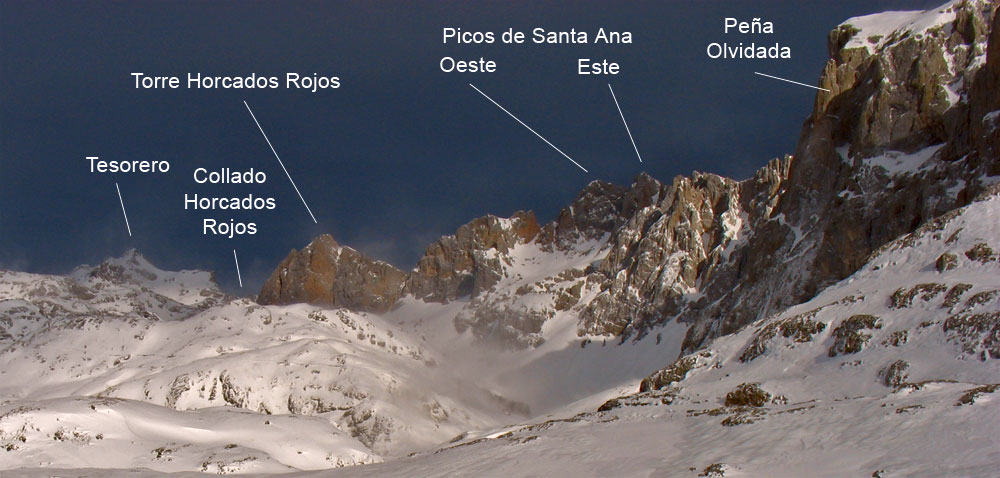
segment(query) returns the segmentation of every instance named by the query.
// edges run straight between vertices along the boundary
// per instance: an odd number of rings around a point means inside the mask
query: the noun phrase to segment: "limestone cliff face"
[[[258,303],[265,304],[316,303],[363,311],[382,312],[388,311],[398,299],[406,276],[403,272],[384,262],[374,260],[349,247],[340,246],[330,235],[322,235],[300,251],[292,250],[265,283],[258,297]]]
[[[467,296],[475,297],[492,286],[503,277],[503,263],[509,263],[508,253],[515,245],[528,242],[535,238],[540,229],[533,212],[517,212],[510,218],[500,218],[491,215],[476,219],[460,227],[454,235],[444,237],[429,246],[406,283],[405,292],[425,301],[444,302]]]
[[[1000,175],[1000,166],[995,160],[989,163],[988,158],[997,158],[1000,153],[1000,116],[995,112],[1000,111],[1000,16],[994,12],[989,34],[985,65],[975,73],[971,87],[968,93],[969,97],[968,105],[964,111],[966,115],[962,122],[969,125],[967,129],[960,129],[955,132],[958,139],[954,148],[958,151],[965,149],[971,150],[975,156],[986,159],[988,175],[995,176]]]
[[[886,34],[870,35],[865,30],[865,17],[846,22],[828,36],[831,55],[819,83],[831,92],[818,92],[814,111],[805,123],[783,193],[769,221],[758,226],[747,239],[746,247],[736,254],[741,265],[734,281],[717,281],[707,286],[706,294],[719,298],[709,309],[684,317],[696,324],[689,331],[687,350],[697,347],[710,337],[732,332],[758,318],[809,299],[821,289],[855,272],[879,246],[910,232],[929,219],[967,203],[991,184],[989,177],[997,174],[997,156],[981,126],[999,85],[990,76],[1000,58],[985,52],[997,49],[995,2],[973,0],[957,2],[926,12],[941,20],[925,28],[921,19],[904,24]]]
[[[690,178],[677,176],[671,184],[663,184],[645,174],[639,176],[625,196],[626,211],[633,211],[610,238],[607,256],[588,280],[600,285],[601,291],[582,312],[580,331],[587,334],[629,335],[633,332],[643,333],[647,329],[711,299],[703,294],[702,289],[719,275],[730,281],[736,277],[723,267],[744,242],[748,232],[759,226],[774,207],[787,174],[791,158],[772,161],[751,179],[740,182],[714,175],[696,173]]]
[[[932,218],[967,203],[991,183],[990,177],[997,175],[996,137],[998,60],[995,3],[969,0],[944,6],[882,35],[870,35],[848,21],[829,35],[831,56],[819,83],[830,91],[817,94],[815,109],[806,122],[795,156],[773,161],[742,183],[703,173],[664,184],[643,174],[625,191],[594,182],[554,222],[543,227],[539,241],[565,250],[568,245],[606,234],[606,256],[586,277],[586,288],[597,292],[577,307],[580,335],[641,336],[666,321],[677,319],[692,323],[685,347],[695,349],[710,338],[736,330],[761,317],[809,299],[820,290],[856,271],[875,249]],[[520,309],[483,298],[478,309],[464,318],[475,330],[520,330],[530,336],[553,308]],[[576,232],[583,223],[590,234]]]

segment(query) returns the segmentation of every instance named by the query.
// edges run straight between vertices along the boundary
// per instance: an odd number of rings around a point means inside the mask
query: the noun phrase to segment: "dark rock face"
[[[262,304],[318,303],[364,311],[383,312],[389,310],[399,297],[402,290],[405,274],[389,264],[374,260],[349,247],[341,247],[330,235],[322,235],[300,251],[291,251],[265,283],[257,300]]]
[[[762,407],[771,401],[772,395],[760,388],[759,384],[753,383],[742,383],[725,396],[724,405],[728,407],[741,407],[745,406],[754,407]]]
[[[641,381],[639,392],[645,392],[653,390],[658,390],[665,387],[684,380],[689,372],[698,366],[698,358],[695,356],[686,356],[679,359],[669,366],[654,373]]]
[[[834,342],[828,351],[828,356],[833,357],[840,355],[857,353],[861,351],[871,338],[871,334],[866,332],[867,330],[878,329],[882,328],[879,317],[871,315],[854,315],[842,321],[839,326],[832,331]]]
[[[966,123],[970,128],[954,132],[962,141],[956,146],[956,150],[971,149],[978,158],[993,158],[993,162],[985,161],[989,175],[1000,175],[1000,167],[995,159],[1000,155],[1000,118],[994,113],[1000,109],[1000,36],[1000,16],[994,12],[989,34],[985,65],[976,72],[969,93]]]
[[[897,388],[905,384],[908,377],[907,371],[910,367],[908,362],[901,360],[896,360],[886,367],[881,373],[883,385],[893,388]]]
[[[944,253],[940,255],[935,264],[936,268],[939,272],[944,272],[948,270],[955,269],[958,264],[957,255],[949,253]]]

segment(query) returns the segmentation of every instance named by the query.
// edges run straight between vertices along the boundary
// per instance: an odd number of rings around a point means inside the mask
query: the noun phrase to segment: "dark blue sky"
[[[815,95],[810,89],[753,76],[755,70],[814,84],[827,57],[826,32],[848,17],[891,9],[924,9],[940,2],[913,0],[682,2],[53,2],[31,0],[0,3],[0,267],[56,274],[136,247],[161,267],[211,269],[228,291],[252,295],[286,253],[325,231],[345,243],[408,270],[428,243],[473,218],[489,213],[505,216],[519,209],[533,209],[541,220],[550,220],[589,180],[600,179],[626,184],[643,169],[663,180],[696,170],[745,179],[772,157],[791,152]],[[130,72],[182,76],[189,72],[217,75],[312,73],[340,76],[342,88],[314,93],[283,90],[135,90]],[[633,44],[619,46],[575,45],[465,46],[441,44],[442,27],[484,31],[606,29],[632,31]],[[220,196],[264,195],[277,198],[276,211],[250,214],[211,213],[210,218],[256,221],[258,235],[233,239],[201,235],[201,213],[182,209],[184,192]],[[794,58],[780,61],[722,61],[706,58],[709,42],[754,42],[789,45]],[[116,160],[169,160],[173,168],[165,175],[98,175],[89,173],[88,154]],[[269,181],[257,187],[195,185],[190,175],[196,167],[264,170]],[[501,70],[492,74],[444,74],[437,67],[441,56],[494,58]],[[242,104],[248,101],[319,221],[314,225]],[[471,81],[591,171],[585,174],[471,89]],[[776,34],[754,38],[722,34],[726,16],[774,21]],[[622,73],[612,78],[576,76],[574,65],[580,56],[620,62]],[[645,162],[639,164],[606,86],[611,81]],[[134,237],[127,236],[114,182],[121,186]],[[239,250],[245,287],[238,290],[231,250]]]

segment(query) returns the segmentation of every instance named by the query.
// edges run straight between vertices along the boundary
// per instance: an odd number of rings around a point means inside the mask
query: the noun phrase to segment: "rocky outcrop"
[[[541,230],[532,212],[518,212],[508,219],[490,215],[476,219],[460,227],[454,235],[444,237],[429,246],[415,269],[408,274],[387,263],[373,259],[349,247],[341,246],[329,235],[320,236],[300,251],[293,250],[271,275],[260,292],[258,302],[265,304],[316,303],[362,311],[381,312],[389,310],[403,294],[409,294],[429,302],[446,302],[469,296],[474,297],[489,289],[505,276],[505,267],[510,264],[509,252],[517,245],[533,241]]]
[[[522,307],[518,304],[503,300],[494,301],[478,301],[471,304],[458,314],[454,321],[456,330],[461,333],[469,331],[480,341],[505,349],[515,350],[538,346],[545,342],[540,332],[545,322],[554,316],[553,311]]]
[[[265,304],[316,303],[363,311],[386,312],[400,297],[406,274],[387,263],[372,259],[349,247],[341,246],[329,235],[322,235],[300,251],[292,250],[266,281],[258,297],[258,303]]]
[[[510,263],[506,256],[515,245],[529,242],[537,236],[540,228],[532,212],[519,211],[509,218],[501,218],[491,215],[476,219],[460,227],[454,235],[444,237],[429,246],[406,282],[405,292],[425,301],[445,302],[466,296],[476,296],[491,287],[503,277],[503,263]]]
[[[644,174],[640,175],[624,198],[624,210],[632,213],[612,236],[609,243],[610,251],[591,280],[599,283],[602,291],[582,312],[580,333],[618,335],[647,329],[679,314],[685,309],[699,306],[701,286],[712,280],[733,251],[745,237],[746,233],[765,218],[772,208],[786,176],[791,158],[771,162],[750,180],[739,182],[713,175],[696,173],[690,178],[678,177],[667,186]]]
[[[588,184],[578,195],[571,205],[561,210],[557,218],[543,227],[537,241],[548,250],[567,250],[582,241],[592,241],[599,240],[616,230],[628,216],[634,212],[635,204],[625,204],[626,188],[603,181],[595,180]],[[634,194],[649,196],[657,192],[648,189]],[[652,186],[651,182],[645,186]]]

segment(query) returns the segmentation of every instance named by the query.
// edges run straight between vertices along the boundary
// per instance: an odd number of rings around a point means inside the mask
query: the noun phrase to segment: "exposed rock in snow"
[[[428,247],[425,254],[407,280],[406,292],[426,301],[442,302],[468,296],[477,297],[505,277],[505,266],[510,264],[509,250],[517,245],[532,241],[539,233],[539,227],[532,212],[517,212],[510,219],[488,216],[476,219],[460,227],[455,235],[444,237]]]
[[[293,250],[271,275],[264,285],[257,299],[262,304],[316,303],[349,308],[353,310],[377,312],[385,312],[393,305],[400,295],[405,277],[403,272],[384,262],[372,259],[349,247],[340,246],[330,235],[322,235],[300,251]]]

